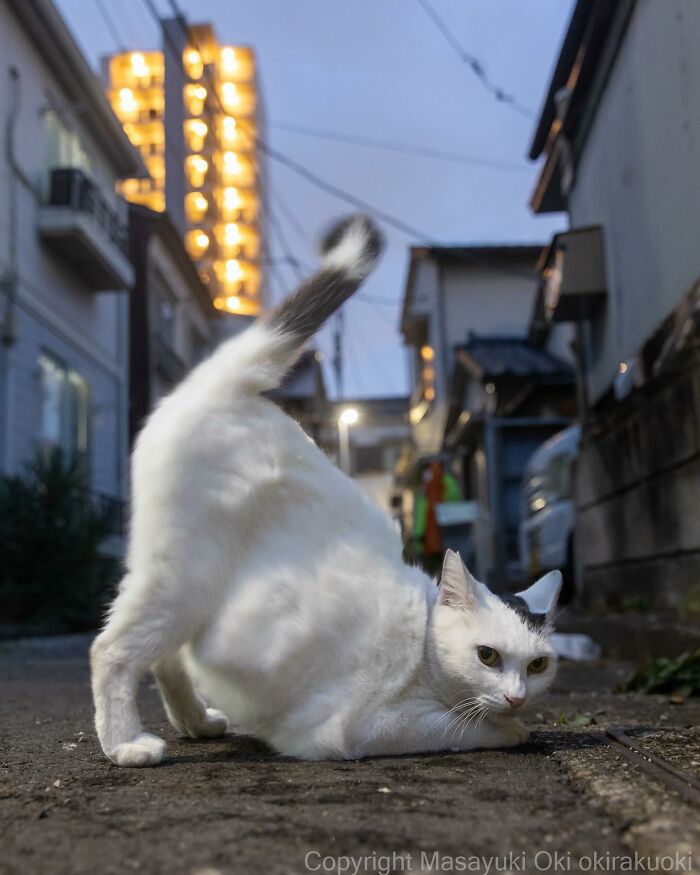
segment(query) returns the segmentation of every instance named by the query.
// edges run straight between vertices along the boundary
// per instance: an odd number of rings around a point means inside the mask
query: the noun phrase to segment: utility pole
[[[345,323],[344,320],[344,312],[341,308],[335,316],[335,326],[333,340],[333,354],[332,363],[336,380],[336,392],[339,399],[343,398],[343,347]]]

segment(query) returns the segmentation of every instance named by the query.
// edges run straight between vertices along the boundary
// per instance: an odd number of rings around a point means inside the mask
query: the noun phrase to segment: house
[[[695,97],[700,89],[700,5],[694,0],[675,0],[672,4],[643,0],[580,0],[575,6],[536,129],[529,156],[544,159],[531,204],[536,213],[567,212],[571,230],[555,236],[541,263],[544,293],[543,319],[553,326],[569,324],[575,327],[582,434],[577,479],[577,553],[581,557],[580,598],[587,605],[623,606],[634,603],[686,613],[697,609],[700,586],[700,366],[699,348],[700,256],[696,233],[700,223],[700,104]]]
[[[290,416],[299,423],[306,433],[318,443],[321,439],[321,432],[328,413],[328,403],[320,353],[312,349],[306,349],[287,374],[281,385],[266,394],[274,401]]]
[[[210,295],[186,250],[181,236],[167,213],[154,211],[145,206],[129,204],[129,250],[135,274],[129,309],[129,437],[132,442],[155,403],[184,377],[186,373],[211,351],[217,343],[222,316],[213,307]]]
[[[130,144],[82,53],[51,0],[4,0],[0,5],[0,52],[3,62],[0,110],[3,120],[3,147],[0,153],[0,314],[2,337],[0,348],[0,472],[17,473],[38,447],[57,447],[83,458],[93,494],[119,507],[126,494],[128,437],[128,296],[135,277],[128,253],[126,204],[115,193],[115,185],[121,178],[147,175],[139,153]]]
[[[416,455],[403,474],[403,482],[416,488],[422,466],[437,454],[458,479],[465,500],[472,503],[473,528],[468,557],[479,576],[495,587],[506,587],[523,579],[518,547],[519,498],[521,477],[528,457],[543,440],[568,424],[576,411],[570,330],[566,325],[543,331],[536,325],[541,291],[537,268],[542,246],[505,244],[497,246],[412,248],[401,327],[411,355],[414,387],[409,414]]]
[[[331,457],[338,459],[340,465],[356,482],[366,495],[392,516],[398,516],[396,496],[394,485],[394,469],[403,451],[411,439],[411,431],[408,419],[408,398],[404,396],[386,396],[386,397],[352,398],[334,402],[330,407],[323,433],[323,446]]]

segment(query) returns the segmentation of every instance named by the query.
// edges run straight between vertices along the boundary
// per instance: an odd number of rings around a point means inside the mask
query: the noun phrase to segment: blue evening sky
[[[249,44],[255,47],[269,122],[283,122],[450,151],[514,165],[514,169],[496,169],[452,163],[308,137],[271,126],[266,136],[270,144],[328,181],[420,229],[434,243],[544,242],[563,225],[563,216],[534,218],[527,207],[537,170],[525,157],[535,123],[496,102],[455,54],[415,0],[179,0],[191,21],[212,21],[222,42]],[[534,112],[538,112],[574,0],[431,0],[465,49],[479,58],[491,78]],[[408,391],[405,351],[397,328],[411,240],[410,236],[387,227],[388,252],[363,291],[370,297],[391,303],[355,299],[346,306],[345,396],[394,394]],[[275,163],[270,162],[272,204],[295,255],[306,263],[314,263],[313,241],[321,227],[352,209]],[[98,0],[58,0],[59,6],[96,69],[101,55],[116,51],[115,39],[100,15]],[[156,48],[159,44],[157,28],[143,0],[102,0],[114,19],[121,40],[131,48]],[[279,209],[277,195],[295,215],[304,232],[303,238]],[[332,342],[328,328],[318,342],[329,358]],[[283,282],[291,289],[295,275],[282,266]],[[166,0],[155,0],[164,17],[170,8]],[[326,379],[332,394],[336,386],[329,370]],[[281,247],[273,237],[273,251],[279,256]]]

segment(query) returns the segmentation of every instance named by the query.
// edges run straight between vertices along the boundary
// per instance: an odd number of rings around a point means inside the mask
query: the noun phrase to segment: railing
[[[50,186],[48,202],[49,206],[66,207],[89,214],[104,230],[111,240],[123,254],[128,256],[128,237],[126,224],[120,220],[117,212],[100,192],[94,182],[82,171],[76,168],[54,168],[50,174]]]

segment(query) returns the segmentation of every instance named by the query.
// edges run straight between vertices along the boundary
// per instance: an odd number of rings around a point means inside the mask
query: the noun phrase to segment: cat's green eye
[[[528,674],[534,674],[541,673],[545,671],[548,665],[548,658],[543,656],[535,659],[529,664],[528,669]]]
[[[499,662],[500,658],[498,651],[488,646],[478,646],[478,655],[483,664],[490,666],[494,666]]]

